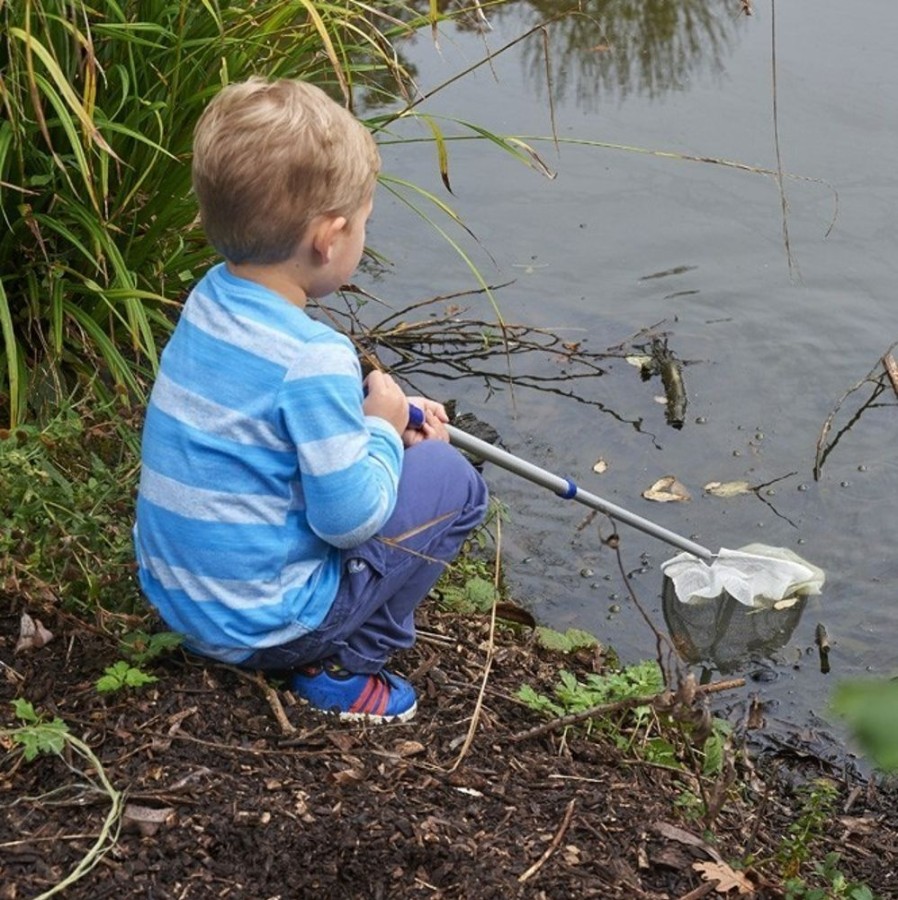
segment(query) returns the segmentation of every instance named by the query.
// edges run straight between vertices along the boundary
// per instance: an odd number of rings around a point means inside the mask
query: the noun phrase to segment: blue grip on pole
[[[415,429],[419,429],[423,427],[425,420],[425,415],[422,409],[412,404],[409,404],[409,410],[408,427]]]
[[[560,490],[556,493],[564,499],[574,499],[578,491],[578,488],[574,481],[568,478],[564,478],[568,487],[564,490]]]

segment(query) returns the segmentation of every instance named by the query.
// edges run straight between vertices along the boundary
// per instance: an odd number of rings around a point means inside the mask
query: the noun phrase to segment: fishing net
[[[676,595],[682,603],[689,604],[720,597],[724,593],[746,607],[758,609],[768,608],[789,598],[820,594],[825,578],[824,572],[790,550],[755,543],[738,550],[722,549],[710,564],[689,553],[682,553],[662,564],[662,572],[672,583]]]

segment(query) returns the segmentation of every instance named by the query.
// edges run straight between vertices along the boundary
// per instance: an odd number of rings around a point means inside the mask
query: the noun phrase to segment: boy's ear
[[[325,215],[320,217],[312,226],[312,248],[321,263],[325,264],[330,262],[333,249],[338,238],[347,226],[347,220],[345,216]]]

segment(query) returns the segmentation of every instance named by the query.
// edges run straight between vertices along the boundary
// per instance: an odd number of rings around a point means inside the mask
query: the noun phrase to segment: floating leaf
[[[740,481],[724,482],[714,481],[704,485],[704,491],[715,496],[725,498],[750,493],[754,490],[750,484],[746,481]]]
[[[651,488],[643,492],[642,496],[646,499],[657,502],[687,501],[692,498],[684,485],[674,476],[668,475],[656,481]]]
[[[778,601],[774,603],[772,608],[777,611],[790,608],[800,601],[798,596],[793,596]]]

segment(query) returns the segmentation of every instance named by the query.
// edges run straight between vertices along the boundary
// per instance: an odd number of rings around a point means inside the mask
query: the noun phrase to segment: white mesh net
[[[771,547],[761,544],[751,544],[739,550],[722,549],[713,563],[709,564],[688,553],[682,553],[662,564],[662,572],[672,581],[679,600],[686,603],[717,597],[725,592],[745,606],[757,608],[766,608],[790,597],[819,594],[825,581],[825,572],[786,548]]]

